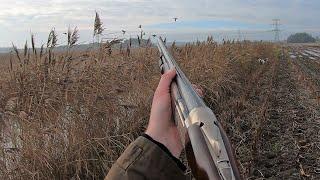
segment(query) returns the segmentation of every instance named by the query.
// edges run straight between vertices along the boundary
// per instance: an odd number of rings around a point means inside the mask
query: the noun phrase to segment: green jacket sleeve
[[[185,169],[184,165],[169,152],[166,147],[159,143],[155,141],[147,135],[144,135],[137,138],[134,142],[130,144],[124,152],[113,165],[106,177],[105,180],[136,180],[140,179],[157,180],[167,180],[165,179],[184,180],[188,177],[184,174]]]

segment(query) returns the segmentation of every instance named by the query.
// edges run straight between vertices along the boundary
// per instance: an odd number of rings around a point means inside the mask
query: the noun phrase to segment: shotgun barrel
[[[181,138],[185,141],[184,143],[187,155],[188,163],[191,168],[193,176],[198,180],[237,180],[241,178],[231,144],[224,130],[211,109],[207,107],[202,98],[197,94],[192,85],[169,52],[166,47],[161,37],[157,38],[157,44],[160,54],[159,66],[162,74],[174,68],[176,69],[176,77],[171,85],[172,105],[173,103],[176,112],[175,121],[180,131]]]

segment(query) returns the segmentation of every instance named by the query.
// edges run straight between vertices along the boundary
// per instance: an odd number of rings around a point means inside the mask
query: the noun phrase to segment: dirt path
[[[309,79],[310,81],[314,82],[316,86],[320,87],[320,68],[319,63],[313,60],[309,60],[305,58],[300,58],[296,61],[294,61],[294,64],[300,67],[301,69]]]
[[[297,67],[300,68],[299,72],[307,74],[304,76],[313,76],[307,80],[311,80],[318,85],[318,72],[304,64],[304,62],[291,63],[284,55],[280,60],[278,67],[276,69],[267,115],[266,121],[263,125],[259,156],[256,162],[254,175],[256,177],[271,179],[320,179],[320,134],[319,105],[311,98],[315,95],[305,88],[304,83],[298,76]]]
[[[279,56],[275,57],[271,56],[269,63],[255,65],[251,74],[246,71],[240,71],[237,65],[230,71],[235,72],[239,72],[233,81],[236,82],[242,82],[243,89],[233,88],[234,94],[221,94],[224,98],[219,99],[213,106],[218,117],[222,122],[226,122],[226,128],[234,145],[242,174],[248,179],[320,179],[320,103],[318,100],[320,89],[319,83],[320,75],[319,66],[313,61],[302,58],[290,59],[290,55],[285,53],[285,48]],[[279,54],[278,49],[275,49],[275,54]]]

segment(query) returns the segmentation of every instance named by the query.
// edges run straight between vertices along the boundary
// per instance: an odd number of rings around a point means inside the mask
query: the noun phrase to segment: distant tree
[[[305,33],[297,33],[289,36],[287,40],[288,43],[311,43],[316,42],[316,39],[311,36],[311,35],[304,32]]]

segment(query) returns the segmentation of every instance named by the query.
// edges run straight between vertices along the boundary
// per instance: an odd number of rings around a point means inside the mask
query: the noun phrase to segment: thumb
[[[161,76],[161,78],[158,86],[157,91],[164,92],[169,92],[170,86],[170,85],[172,81],[176,75],[176,70],[174,69],[172,69],[170,70]]]

